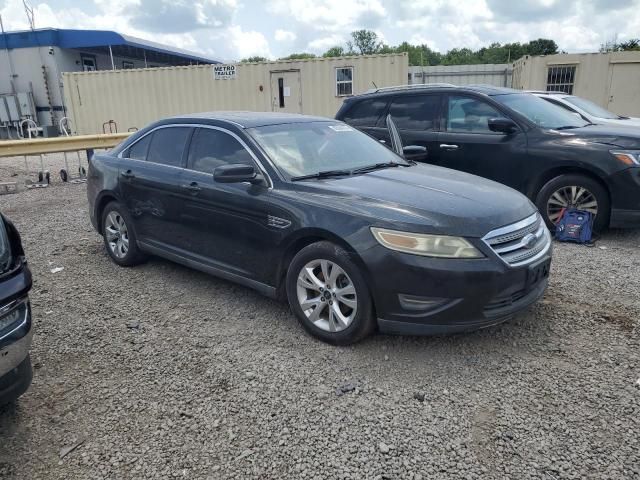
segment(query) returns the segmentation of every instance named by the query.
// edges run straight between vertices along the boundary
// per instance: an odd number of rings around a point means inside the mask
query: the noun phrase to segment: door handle
[[[121,176],[124,178],[129,179],[135,178],[135,176],[131,170],[128,170],[124,172],[121,172]]]
[[[449,150],[456,150],[460,147],[458,145],[452,144],[440,144],[440,148],[442,149]]]
[[[182,185],[182,187],[194,193],[201,191],[201,187],[199,186],[197,182],[191,182],[190,184]]]

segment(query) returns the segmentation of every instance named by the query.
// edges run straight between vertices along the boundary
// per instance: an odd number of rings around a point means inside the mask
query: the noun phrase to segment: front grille
[[[503,261],[512,266],[519,266],[533,261],[541,257],[549,248],[551,241],[550,235],[540,215],[536,213],[524,220],[489,232],[483,239]]]

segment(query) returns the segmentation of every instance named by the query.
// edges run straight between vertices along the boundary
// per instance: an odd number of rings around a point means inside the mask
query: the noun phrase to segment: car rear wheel
[[[601,231],[608,227],[610,215],[610,202],[608,192],[601,184],[589,177],[578,174],[565,174],[554,178],[545,184],[538,194],[536,200],[536,205],[542,214],[548,227],[553,230],[566,210],[572,208],[587,211],[594,215],[594,230]]]
[[[145,260],[145,256],[138,247],[134,229],[132,227],[132,221],[128,212],[119,202],[111,202],[104,208],[102,219],[102,225],[103,237],[106,249],[109,255],[114,262],[121,266],[131,266],[139,264]]]
[[[291,308],[301,324],[308,332],[326,342],[337,345],[345,345],[354,343],[366,337],[374,330],[375,324],[371,297],[365,281],[358,267],[345,250],[338,246],[329,242],[318,242],[304,248],[295,256],[288,269],[286,281],[287,296]]]

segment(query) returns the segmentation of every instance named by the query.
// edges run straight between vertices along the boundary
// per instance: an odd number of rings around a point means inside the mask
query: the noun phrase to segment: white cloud
[[[275,30],[275,40],[281,42],[287,42],[294,41],[297,37],[297,35],[293,32],[280,29]]]
[[[268,42],[266,38],[262,33],[255,31],[243,31],[241,27],[237,26],[231,26],[228,30],[234,50],[238,58],[244,58],[257,55],[272,58],[273,56],[269,48]]]
[[[344,45],[346,43],[346,39],[341,35],[337,34],[333,34],[328,36],[319,38],[312,41],[308,43],[309,49],[323,52],[332,47]]]

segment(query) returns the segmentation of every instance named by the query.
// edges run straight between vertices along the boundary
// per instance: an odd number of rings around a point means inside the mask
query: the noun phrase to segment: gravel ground
[[[469,334],[431,338],[375,336],[349,348],[331,347],[306,335],[285,306],[239,286],[157,259],[129,270],[111,263],[89,223],[84,185],[60,185],[0,197],[0,209],[19,226],[35,279],[32,298],[36,332],[32,352],[35,371],[32,387],[15,405],[0,411],[0,477],[28,479],[110,478],[413,479],[640,478],[640,230],[614,231],[603,236],[594,248],[557,244],[550,286],[545,299],[508,324]]]

